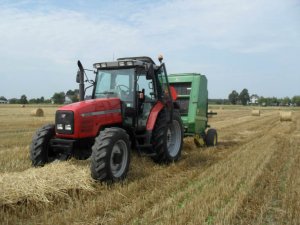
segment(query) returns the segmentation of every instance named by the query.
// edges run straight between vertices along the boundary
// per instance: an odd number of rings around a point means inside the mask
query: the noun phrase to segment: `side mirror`
[[[154,71],[153,64],[151,63],[147,71],[146,75],[146,79],[150,80],[151,79],[154,77]]]
[[[83,75],[79,69],[76,76],[76,82],[79,83],[80,83],[81,78]]]

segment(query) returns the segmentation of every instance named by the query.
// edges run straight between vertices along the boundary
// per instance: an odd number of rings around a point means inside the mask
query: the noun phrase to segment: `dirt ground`
[[[38,118],[30,116],[31,107],[9,106],[0,105],[0,224],[296,224],[300,223],[300,109],[296,108],[281,109],[277,108],[261,108],[261,116],[251,116],[251,107],[210,107],[219,114],[209,119],[210,125],[218,130],[219,146],[210,148],[195,148],[192,138],[185,138],[181,161],[170,165],[158,165],[146,157],[139,157],[133,153],[129,174],[125,182],[108,186],[94,182],[90,177],[89,160],[81,161],[73,159],[65,162],[52,163],[41,168],[32,168],[29,159],[29,147],[32,136],[36,129],[44,124],[53,122],[56,108],[52,106],[43,106],[45,117]],[[278,113],[283,110],[292,110],[292,121],[281,122]]]

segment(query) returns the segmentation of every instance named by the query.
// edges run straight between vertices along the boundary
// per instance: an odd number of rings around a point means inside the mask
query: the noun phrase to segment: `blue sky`
[[[49,98],[56,92],[78,88],[74,78],[77,71],[76,63],[79,58],[86,68],[92,68],[93,63],[120,57],[146,55],[156,59],[158,54],[162,53],[169,73],[184,72],[195,72],[205,74],[208,79],[209,98],[227,98],[232,89],[239,92],[246,87],[250,94],[281,97],[300,95],[300,0],[211,0],[133,1],[85,1],[81,0],[69,1],[26,0],[14,1],[0,1],[0,95],[8,98],[19,97],[24,93],[30,98],[43,96]]]

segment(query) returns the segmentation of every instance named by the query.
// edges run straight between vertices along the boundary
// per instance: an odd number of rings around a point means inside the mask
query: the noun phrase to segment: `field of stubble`
[[[210,124],[218,130],[219,146],[212,148],[195,148],[192,139],[185,138],[181,161],[170,165],[157,165],[148,158],[140,158],[134,152],[128,177],[124,183],[110,186],[97,183],[90,179],[89,161],[79,161],[74,159],[64,162],[56,162],[41,168],[32,168],[29,159],[29,146],[33,134],[37,128],[54,120],[55,106],[42,106],[46,115],[40,118],[30,116],[31,106],[23,108],[19,106],[0,105],[0,224],[173,224],[300,224],[300,109],[293,108],[293,120],[289,122],[279,122],[279,108],[264,108],[260,117],[251,116],[251,108],[215,107],[218,115],[209,120]]]

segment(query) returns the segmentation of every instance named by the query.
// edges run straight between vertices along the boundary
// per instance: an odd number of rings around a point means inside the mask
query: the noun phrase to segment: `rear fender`
[[[151,110],[147,121],[146,130],[148,131],[152,131],[154,128],[157,117],[160,112],[164,107],[164,106],[159,100]]]

